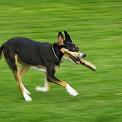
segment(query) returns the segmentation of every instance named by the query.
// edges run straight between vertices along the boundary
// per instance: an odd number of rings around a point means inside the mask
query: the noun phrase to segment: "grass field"
[[[50,92],[46,93],[39,93],[34,90],[35,87],[40,84],[43,84],[43,73],[37,71],[31,70],[26,74],[24,78],[24,82],[30,91],[32,95],[33,101],[28,103],[24,102],[20,93],[16,85],[16,83],[12,74],[5,62],[4,58],[1,59],[0,64],[0,122],[18,122],[16,121],[25,122],[122,122],[122,1],[120,0],[60,0],[62,1],[54,0],[20,0],[16,1],[8,0],[0,0],[0,44],[12,37],[18,36],[27,37],[39,41],[47,41],[52,43],[57,40],[57,32],[67,30],[70,34],[75,43],[84,51],[87,55],[86,59],[96,64],[97,68],[97,72],[93,72],[82,66],[66,61],[63,62],[60,67],[56,74],[58,77],[68,82],[76,89],[77,89],[80,95],[76,97],[72,97],[68,95],[64,89],[56,85],[52,84]]]

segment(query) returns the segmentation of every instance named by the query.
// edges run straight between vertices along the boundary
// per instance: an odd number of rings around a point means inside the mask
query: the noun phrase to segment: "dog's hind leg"
[[[30,66],[25,64],[23,66],[22,64],[22,69],[20,71],[20,76],[22,80],[23,75],[29,70]],[[27,89],[21,81],[21,83],[22,85],[27,94],[31,95],[31,94]]]
[[[6,61],[13,72],[15,76],[16,82],[17,80],[17,85],[19,86],[20,90],[21,91],[23,95],[25,100],[27,101],[31,101],[31,97],[30,97],[25,89],[24,85],[22,84],[20,72],[18,61],[17,55],[13,54],[15,53],[13,52],[6,48],[6,49],[3,50],[3,51]]]
[[[29,95],[28,93],[30,93],[25,87],[22,82],[22,80],[21,75],[22,77],[22,71],[25,69],[21,70],[20,70],[18,62],[18,57],[19,56],[15,55],[15,63],[17,67],[17,69],[15,73],[15,77],[21,91],[26,102],[27,101],[31,101],[32,99]]]
[[[44,87],[38,86],[34,89],[36,89],[36,91],[44,92],[48,92],[49,90],[49,82],[47,81],[46,72],[44,74]]]

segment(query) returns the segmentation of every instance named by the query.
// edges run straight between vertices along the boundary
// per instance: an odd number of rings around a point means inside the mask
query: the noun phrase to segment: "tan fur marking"
[[[58,81],[57,84],[62,85],[60,86],[66,87],[67,83],[66,82],[61,80],[62,81]]]
[[[24,74],[29,70],[30,66],[28,65],[23,65],[21,71],[20,70],[20,75],[22,78]]]
[[[17,68],[17,72],[15,72],[15,76],[16,80],[21,92],[23,93],[24,91],[23,85],[24,86],[21,80],[20,69],[19,70],[18,58],[16,54],[15,56],[15,61]]]

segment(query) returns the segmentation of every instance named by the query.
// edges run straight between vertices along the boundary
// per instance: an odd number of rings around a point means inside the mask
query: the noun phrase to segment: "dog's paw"
[[[32,99],[24,90],[23,95],[23,96],[26,102],[32,101]]]
[[[78,94],[79,93],[68,84],[66,86],[66,91],[72,96],[77,96]]]
[[[48,88],[44,87],[37,86],[35,89],[36,91],[43,92],[48,92]]]
[[[31,94],[25,86],[24,87],[24,91],[29,95],[31,95]]]

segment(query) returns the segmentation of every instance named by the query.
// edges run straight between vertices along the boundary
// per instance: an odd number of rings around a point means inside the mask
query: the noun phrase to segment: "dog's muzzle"
[[[86,54],[82,52],[79,53],[79,58],[83,58],[86,57]]]
[[[82,52],[73,52],[70,54],[73,54],[68,56],[77,64],[80,64],[80,59],[86,57],[86,54]]]

